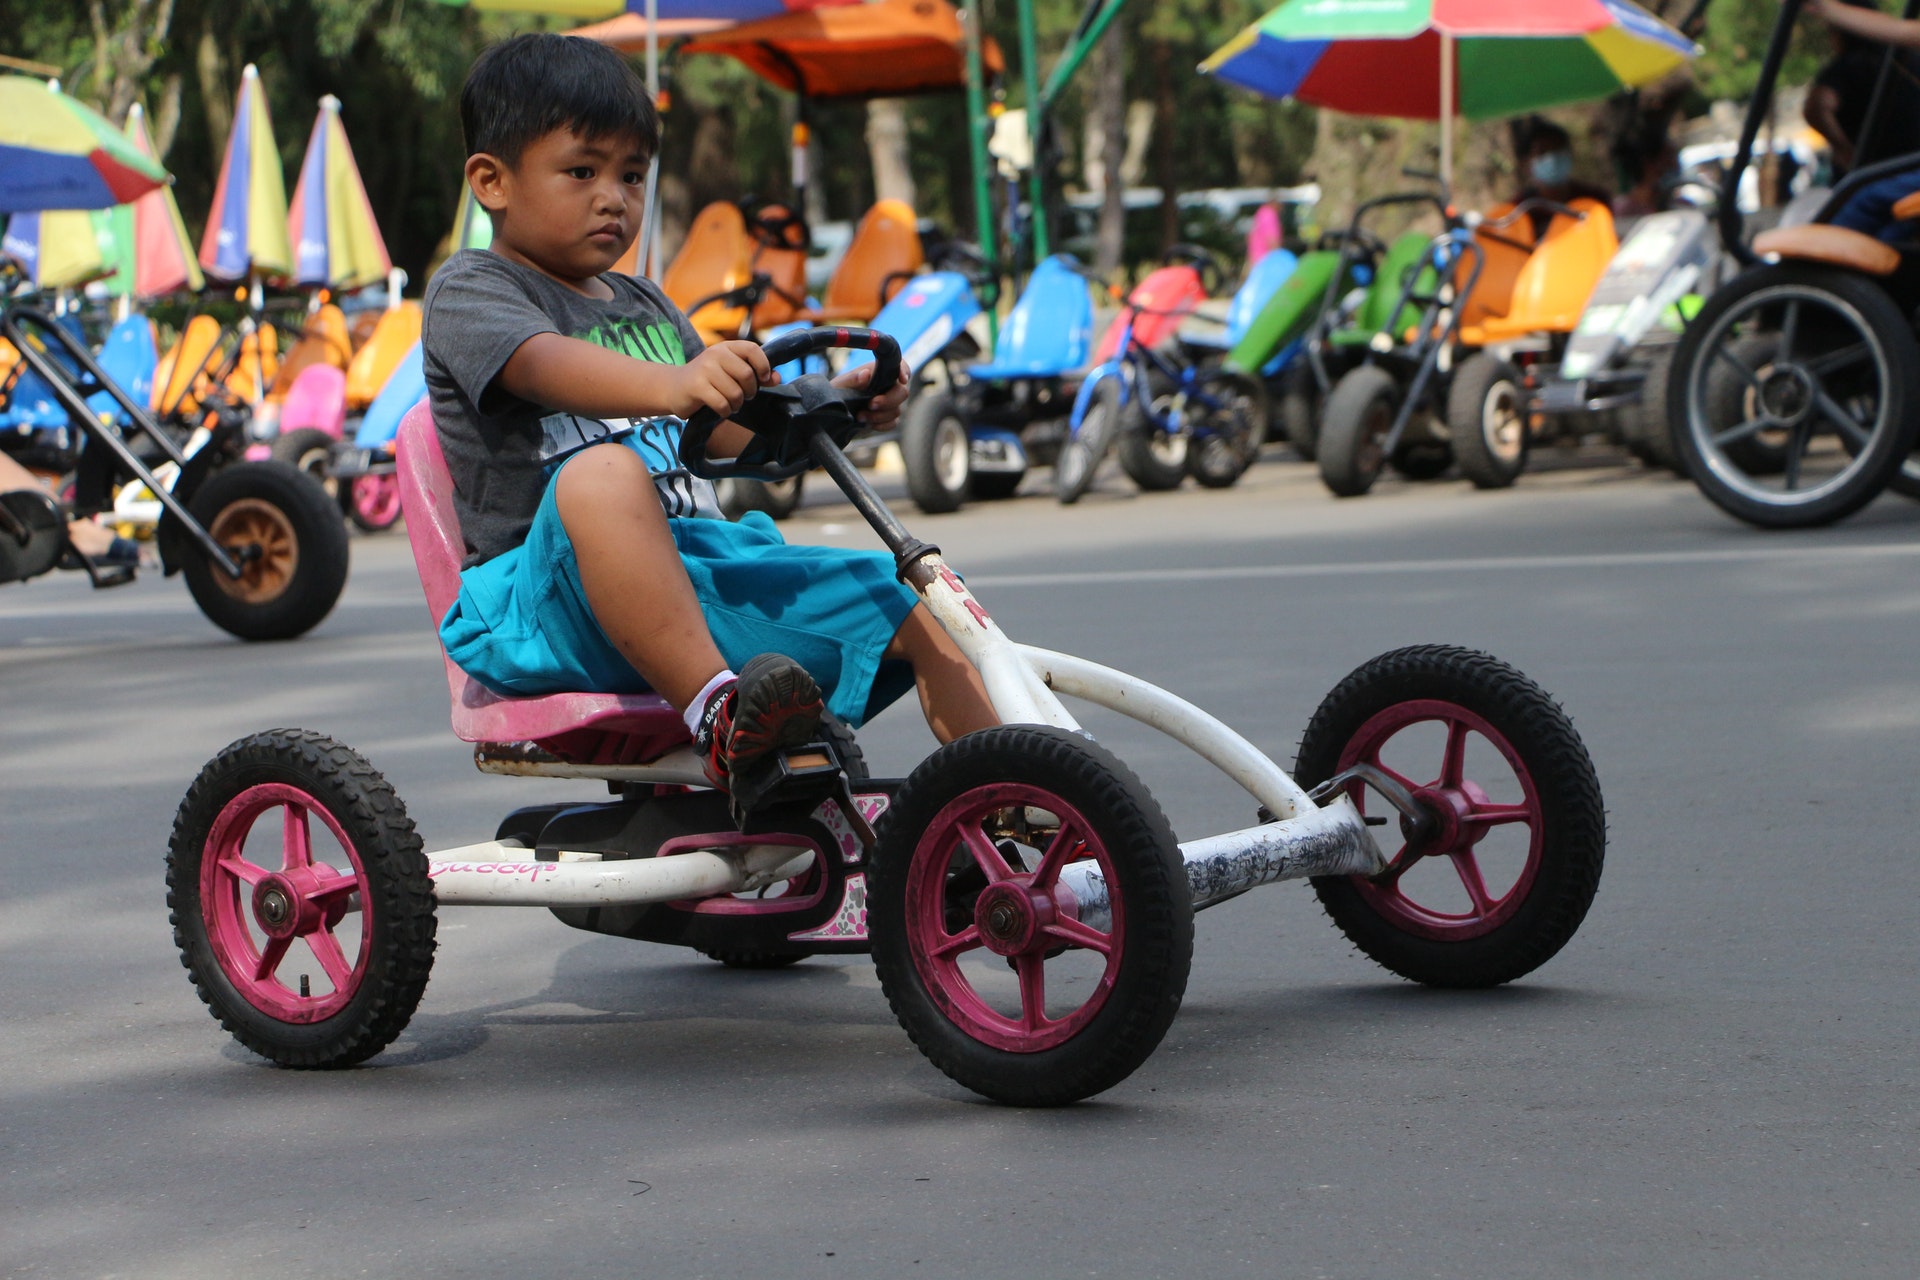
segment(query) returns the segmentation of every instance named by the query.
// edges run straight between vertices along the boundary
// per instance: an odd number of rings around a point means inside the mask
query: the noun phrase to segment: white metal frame
[[[978,670],[1003,724],[1043,724],[1083,732],[1058,695],[1081,698],[1157,729],[1220,769],[1274,815],[1275,821],[1181,844],[1196,910],[1225,900],[1260,884],[1319,875],[1376,874],[1388,865],[1356,809],[1344,795],[1317,806],[1282,768],[1221,721],[1161,688],[1114,669],[1066,654],[1015,644],[935,551],[919,557],[907,574],[917,594]],[[558,861],[528,861],[526,850],[494,841],[433,854],[429,865],[438,902],[468,905],[574,906],[657,903],[751,890],[802,874],[812,856],[778,844],[738,844],[653,858],[602,862],[597,854],[561,852]],[[704,779],[690,750],[682,749],[647,765],[605,766],[523,761],[482,761],[492,772],[639,782],[698,783]],[[1062,874],[1084,921],[1097,926],[1105,919],[1107,892],[1092,864],[1074,864]]]

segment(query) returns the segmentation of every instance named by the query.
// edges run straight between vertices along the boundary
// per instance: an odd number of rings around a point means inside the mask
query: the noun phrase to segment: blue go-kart
[[[936,271],[916,278],[874,319],[873,327],[896,338],[915,373],[916,386],[903,415],[898,436],[911,498],[924,513],[956,511],[967,499],[997,499],[1013,495],[1030,466],[1051,464],[1066,433],[1066,421],[1091,348],[1093,313],[1082,268],[1070,255],[1055,255],[1038,264],[998,335],[992,358],[984,363],[966,363],[980,350],[965,327],[981,310],[969,271]]]

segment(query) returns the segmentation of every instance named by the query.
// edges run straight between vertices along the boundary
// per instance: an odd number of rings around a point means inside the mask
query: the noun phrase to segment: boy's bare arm
[[[666,365],[635,359],[581,340],[549,332],[532,337],[515,350],[496,379],[505,391],[530,402],[590,418],[669,416],[685,418],[705,407],[728,417],[762,386],[778,381],[758,344],[744,341],[727,341],[707,348],[686,365]]]
[[[1882,12],[1837,3],[1833,0],[1811,0],[1806,6],[1807,12],[1825,21],[1831,26],[1866,40],[1886,44],[1920,47],[1920,21],[1910,21]]]

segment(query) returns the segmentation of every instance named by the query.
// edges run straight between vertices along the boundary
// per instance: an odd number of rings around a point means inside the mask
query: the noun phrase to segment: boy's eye
[[[591,179],[594,175],[593,169],[588,166],[575,166],[567,171],[569,176],[582,180]]]
[[[645,180],[644,173],[630,171],[623,175],[623,180],[626,184],[635,186],[643,184]]]

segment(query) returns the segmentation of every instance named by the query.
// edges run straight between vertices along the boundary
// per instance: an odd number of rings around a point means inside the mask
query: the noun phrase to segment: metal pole
[[[967,83],[966,106],[972,167],[976,230],[983,256],[996,272],[993,296],[982,298],[987,305],[987,317],[992,340],[997,341],[997,315],[994,305],[997,300],[999,259],[994,228],[986,137],[987,126],[979,0],[963,0],[966,42]]]
[[[1124,7],[1126,0],[1092,0],[1068,48],[1049,76],[1040,94],[1041,110],[1050,113],[1055,100],[1066,87]]]
[[[1750,163],[1754,143],[1763,121],[1770,115],[1773,93],[1804,0],[1782,0],[1781,5],[1744,121],[1736,152],[1723,177],[1717,218],[1723,246],[1743,266],[1751,265],[1758,260],[1746,243],[1742,216],[1738,206],[1738,193],[1741,177]]]
[[[655,154],[650,160],[641,234],[639,262],[640,274],[647,278],[656,278],[656,263],[658,239],[658,207],[659,149],[656,145]],[[659,102],[659,59],[657,25],[657,0],[646,0],[645,8],[646,34],[646,86],[651,99],[657,107]]]
[[[1021,51],[1023,87],[1026,101],[1031,160],[1028,175],[1028,196],[1031,208],[1029,220],[1033,239],[1033,261],[1035,265],[1048,256],[1050,250],[1045,203],[1042,146],[1045,116],[1039,93],[1037,42],[1032,0],[1018,0],[1018,22]]]
[[[1454,38],[1443,30],[1440,37],[1441,56],[1440,74],[1440,170],[1445,191],[1450,194],[1452,190],[1452,168],[1453,150],[1452,125],[1454,90]]]

